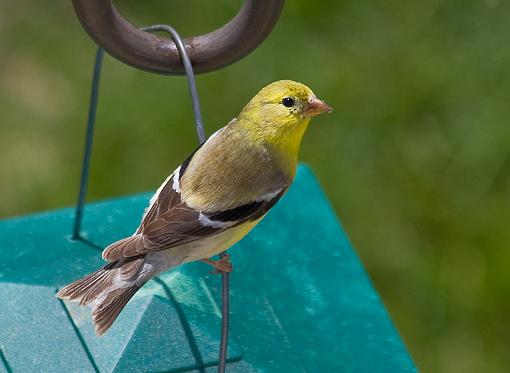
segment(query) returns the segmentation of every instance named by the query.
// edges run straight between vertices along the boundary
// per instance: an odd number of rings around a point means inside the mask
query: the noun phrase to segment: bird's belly
[[[215,235],[165,250],[158,251],[147,255],[147,260],[155,264],[157,274],[161,272],[184,263],[209,258],[226,250],[243,238],[246,234],[250,232],[262,218],[258,220],[242,224]]]
[[[184,262],[186,262],[209,258],[226,250],[239,241],[251,231],[261,219],[252,222],[248,222],[232,228],[216,235],[212,236],[187,244],[175,248],[175,250],[182,250],[187,252],[187,257]]]

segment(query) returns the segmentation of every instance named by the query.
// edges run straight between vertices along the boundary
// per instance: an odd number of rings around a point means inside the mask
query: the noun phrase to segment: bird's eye
[[[292,107],[294,104],[295,103],[293,98],[289,97],[285,97],[284,99],[283,97],[282,104],[286,107]]]

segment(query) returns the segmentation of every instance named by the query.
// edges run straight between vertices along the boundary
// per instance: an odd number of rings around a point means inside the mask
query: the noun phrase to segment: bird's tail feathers
[[[97,336],[104,334],[111,326],[119,314],[134,294],[144,285],[148,278],[141,278],[141,272],[146,258],[142,256],[122,260],[110,263],[97,271],[90,274],[68,285],[60,290],[57,294],[58,298],[77,301],[82,305],[92,305],[92,317]]]

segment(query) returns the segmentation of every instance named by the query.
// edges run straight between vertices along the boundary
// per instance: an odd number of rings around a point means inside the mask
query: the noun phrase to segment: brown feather
[[[93,321],[96,333],[99,336],[103,335],[112,325],[122,310],[135,293],[139,290],[140,286],[134,286],[127,288],[120,288],[109,293],[99,307],[95,309],[92,314]]]
[[[139,235],[134,235],[136,236],[131,236],[118,241],[110,245],[103,251],[102,255],[103,259],[107,260],[112,261],[118,260],[124,256],[123,253],[126,249],[130,252],[137,252],[137,247],[139,246],[143,246],[143,236]],[[142,249],[138,249],[138,250],[143,251]],[[129,256],[134,256],[133,254]]]
[[[112,324],[129,300],[136,292],[151,276],[150,274],[142,278],[141,272],[145,261],[145,256],[139,256],[133,258],[112,262],[108,264],[99,270],[61,289],[57,294],[58,298],[79,301],[80,305],[92,304],[93,308],[92,315],[97,335],[102,335]],[[119,287],[119,282],[122,282],[124,286]]]
[[[180,193],[176,192],[173,188],[173,173],[168,179],[162,186],[153,204],[149,208],[142,219],[141,225],[136,232],[138,234],[142,232],[146,227],[150,223],[156,219],[159,215],[167,211],[175,206],[181,202],[181,198]]]
[[[108,268],[114,264],[112,262],[104,267],[66,286],[60,290],[57,294],[58,297],[63,299],[80,300],[84,294],[86,294],[90,289],[92,287],[102,280],[108,273]]]
[[[148,253],[167,249],[185,244],[220,233],[233,225],[227,225],[222,228],[216,228],[204,225],[200,220],[200,212],[190,208],[184,203],[180,203],[164,213],[160,214],[156,219],[146,225],[140,234],[132,236],[114,243],[105,249],[103,253],[103,258],[111,261],[143,255]],[[279,200],[286,190],[284,189],[272,199],[265,201],[255,202],[229,210],[210,213],[204,215],[219,223],[232,222],[236,225],[248,220],[253,221],[261,217]]]

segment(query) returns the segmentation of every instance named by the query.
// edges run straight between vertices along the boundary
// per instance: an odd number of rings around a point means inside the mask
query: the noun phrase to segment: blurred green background
[[[288,0],[280,21],[266,42],[247,58],[223,70],[197,77],[208,134],[227,123],[260,88],[272,81],[285,78],[303,81],[335,108],[334,114],[315,120],[305,138],[301,158],[313,168],[326,191],[421,371],[428,372],[504,372],[510,367],[510,3],[502,0],[415,0],[320,1]],[[72,205],[76,198],[94,50],[94,45],[77,22],[70,2],[55,2],[3,0],[0,4],[0,212],[2,218]],[[91,173],[90,201],[154,189],[196,145],[190,102],[184,78],[159,76],[134,70],[108,57],[104,68]],[[200,34],[222,25],[235,14],[242,1],[129,1],[116,1],[116,5],[135,24],[171,23],[184,35]]]

